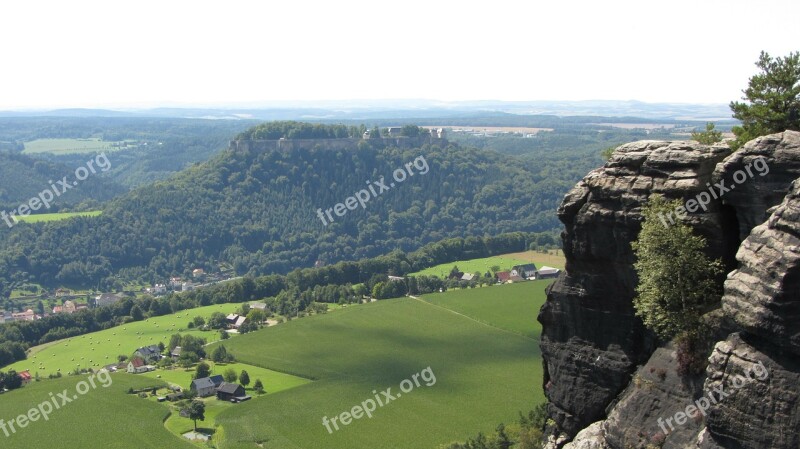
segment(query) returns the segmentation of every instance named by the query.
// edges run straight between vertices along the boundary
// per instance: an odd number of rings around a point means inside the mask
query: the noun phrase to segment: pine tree
[[[783,58],[779,57],[774,59],[767,53],[762,51],[756,65],[761,71],[749,79],[748,88],[743,91],[746,102],[731,102],[730,107],[733,112],[733,117],[742,121],[742,126],[733,127],[733,131],[737,138],[733,145],[734,149],[759,136],[790,130],[800,131],[800,52],[794,52]]]

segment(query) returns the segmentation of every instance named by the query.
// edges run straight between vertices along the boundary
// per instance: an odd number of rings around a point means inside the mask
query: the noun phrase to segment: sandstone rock
[[[694,143],[645,141],[624,145],[618,148],[606,166],[590,173],[567,194],[558,212],[566,230],[562,234],[567,270],[548,291],[548,299],[538,316],[543,328],[541,346],[545,368],[545,392],[550,402],[548,413],[567,434],[573,435],[586,426],[605,417],[605,408],[627,385],[637,365],[645,362],[655,348],[653,338],[634,314],[632,300],[637,280],[632,266],[634,259],[630,245],[640,230],[640,207],[654,191],[672,198],[686,198],[696,195],[710,180],[715,166],[731,152],[723,144],[710,147]],[[709,239],[713,241],[712,255],[720,256],[724,246],[720,231],[718,204],[712,204],[708,212],[695,217],[700,227],[710,230]]]
[[[800,190],[791,183],[800,176],[800,133],[789,131],[754,140],[732,155],[725,145],[704,146],[685,142],[637,142],[619,147],[605,166],[591,172],[567,194],[558,212],[565,227],[562,236],[567,268],[548,290],[548,299],[538,315],[543,327],[541,342],[549,416],[557,422],[560,437],[550,439],[550,448],[564,447],[563,435],[574,436],[591,424],[602,420],[604,444],[613,449],[647,446],[658,431],[658,417],[665,418],[686,407],[709,388],[729,386],[746,362],[762,361],[770,370],[769,382],[753,384],[712,407],[705,421],[691,422],[669,434],[662,448],[799,448],[798,396],[800,331]],[[722,329],[706,375],[687,380],[675,377],[674,351],[668,345],[657,350],[655,340],[633,313],[632,300],[637,282],[630,245],[640,231],[640,206],[653,192],[687,201],[720,181],[737,186],[712,202],[706,210],[691,214],[687,220],[709,243],[709,256],[722,258],[732,271],[725,284]],[[770,172],[762,177],[753,165],[755,158],[764,157]],[[599,441],[595,425],[585,441]],[[749,166],[753,175],[743,179],[740,172]],[[662,380],[660,369],[668,370]]]
[[[722,300],[723,310],[744,329],[800,356],[800,182],[795,182],[790,193],[765,223],[756,227],[743,243],[736,255],[741,267],[729,274],[725,286],[725,293]]]
[[[760,137],[749,142],[718,165],[714,172],[714,182],[724,181],[727,187],[735,186],[735,188],[724,194],[721,198],[724,204],[732,206],[735,210],[740,229],[740,240],[746,238],[754,227],[764,222],[769,215],[768,210],[782,201],[792,182],[800,176],[800,132],[786,131],[787,132]],[[765,158],[769,171],[763,176],[752,164],[756,158]],[[747,176],[741,184],[735,183],[734,174],[738,171],[743,171]],[[744,167],[751,165],[750,176]]]
[[[603,422],[596,422],[580,432],[576,436],[573,441],[565,445],[563,449],[611,449],[606,443],[603,428]]]

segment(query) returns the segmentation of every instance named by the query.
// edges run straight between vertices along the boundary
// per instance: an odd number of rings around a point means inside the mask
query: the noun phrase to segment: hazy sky
[[[364,99],[507,100],[537,100],[632,99],[653,102],[727,103],[740,97],[762,48],[778,57],[800,49],[800,0],[737,1],[694,0],[648,1],[492,1],[480,2],[417,0],[394,2],[342,0],[201,1],[143,0],[132,2],[11,0],[0,4],[0,108],[99,107],[142,107],[169,105],[267,104],[271,101]]]

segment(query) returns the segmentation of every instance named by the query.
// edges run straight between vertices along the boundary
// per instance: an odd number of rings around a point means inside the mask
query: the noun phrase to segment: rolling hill
[[[427,145],[412,149],[330,148],[324,142],[311,149],[250,151],[228,150],[163,182],[137,189],[108,204],[100,217],[74,219],[64,222],[18,225],[10,232],[0,234],[0,278],[9,279],[25,272],[30,280],[49,285],[98,285],[121,274],[150,282],[198,266],[213,269],[220,261],[232,264],[238,274],[283,273],[302,266],[372,257],[396,249],[413,250],[428,242],[456,236],[483,236],[515,231],[547,231],[559,226],[553,209],[574,180],[553,175],[553,166],[534,168],[511,157],[449,145],[443,148]],[[342,217],[336,205],[368,189],[374,191],[364,208],[350,201]],[[393,181],[397,169],[416,171],[402,182]],[[327,215],[320,219],[320,210],[327,210]]]

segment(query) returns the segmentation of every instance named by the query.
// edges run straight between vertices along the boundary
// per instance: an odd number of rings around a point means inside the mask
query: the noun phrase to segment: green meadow
[[[89,211],[87,212],[69,212],[59,213],[39,214],[23,216],[14,216],[14,221],[19,222],[36,223],[58,221],[64,220],[75,217],[93,217],[101,215],[103,211]]]
[[[214,434],[214,447],[221,449],[268,448],[294,449],[427,448],[473,436],[478,432],[490,433],[501,422],[510,423],[545,399],[541,390],[542,369],[538,343],[539,328],[536,318],[548,280],[490,287],[456,290],[414,298],[402,298],[343,308],[333,313],[302,318],[210,345],[208,351],[223,343],[236,357],[236,363],[212,365],[213,373],[249,371],[252,400],[235,405],[207,397],[206,420],[197,426]],[[114,386],[91,392],[69,406],[70,412],[52,416],[50,421],[31,423],[30,430],[3,441],[5,448],[46,447],[56,434],[62,447],[101,448],[143,447],[162,448],[211,446],[184,442],[178,435],[192,429],[192,421],[179,417],[172,404],[125,394],[128,388],[172,384],[188,387],[192,372],[178,368],[134,376],[123,373],[113,373]],[[45,377],[49,373],[111,363],[120,354],[130,355],[138,346],[166,342],[174,332],[189,333],[215,340],[219,333],[185,329],[193,316],[209,317],[213,311],[232,312],[237,304],[221,304],[155,318],[37,347],[29,359],[10,366],[17,370],[28,369]],[[44,380],[0,396],[0,419],[11,419],[53,393],[75,386],[83,375]],[[323,425],[322,417],[333,418],[389,389],[396,399],[376,408],[371,418],[365,416],[329,433]],[[400,383],[429,368],[434,375],[410,391],[400,392]],[[259,396],[251,390],[256,378],[263,381],[267,394]]]
[[[134,142],[114,142],[104,141],[98,138],[76,139],[63,138],[59,139],[39,139],[24,143],[24,154],[46,153],[59,154],[95,153],[105,151],[114,151],[120,149],[120,145]]]
[[[224,344],[240,362],[315,379],[310,383],[225,410],[216,417],[216,423],[222,427],[220,448],[228,449],[262,447],[271,448],[370,448],[434,448],[441,444],[474,436],[479,430],[489,434],[500,422],[510,423],[544,399],[541,389],[542,369],[538,345],[536,315],[545,298],[543,289],[547,281],[539,281],[469,290],[458,290],[419,299],[407,298],[382,301],[344,309],[332,314],[312,316],[239,337]],[[363,417],[329,434],[321,419],[338,415],[375,396],[373,392],[392,388],[393,394],[399,393],[399,383],[430,367],[437,381],[429,387],[425,383],[375,411],[372,418]]]
[[[168,345],[170,336],[176,333],[190,334],[205,338],[210,342],[220,339],[218,331],[187,330],[189,322],[197,315],[208,319],[213,312],[232,313],[238,308],[239,304],[220,304],[182,311],[174,314],[151,318],[144,321],[135,322],[109,329],[67,339],[49,343],[32,348],[27,359],[15,363],[3,369],[29,370],[33,376],[38,373],[41,378],[59,372],[65,374],[79,368],[97,368],[116,362],[119,355],[131,356],[137,348],[161,342]]]
[[[477,272],[484,273],[490,271],[491,267],[496,266],[500,267],[500,271],[504,271],[511,270],[512,266],[533,263],[538,267],[545,265],[561,269],[564,269],[564,260],[563,256],[556,256],[552,254],[546,254],[533,251],[526,251],[528,252],[501,255],[484,258],[451,262],[438,265],[414,273],[410,273],[409,276],[436,276],[442,278],[446,278],[454,266],[457,266],[460,271],[467,273],[473,273]]]
[[[162,423],[168,416],[169,410],[161,404],[126,394],[129,388],[141,388],[155,385],[152,379],[120,373],[111,376],[112,384],[104,389],[101,383],[96,382],[97,387],[67,404],[61,406],[61,400],[57,398],[60,408],[54,411],[45,422],[40,416],[35,422],[28,422],[26,426],[6,436],[0,429],[0,447],[12,449],[57,448],[73,449],[78,448],[129,449],[133,447],[167,449],[190,449],[196,447],[167,430]],[[81,375],[33,383],[21,389],[0,395],[0,418],[7,422],[29,412],[31,408],[51,399],[50,394],[56,395],[66,389],[71,396],[76,390],[76,385],[89,376]]]

